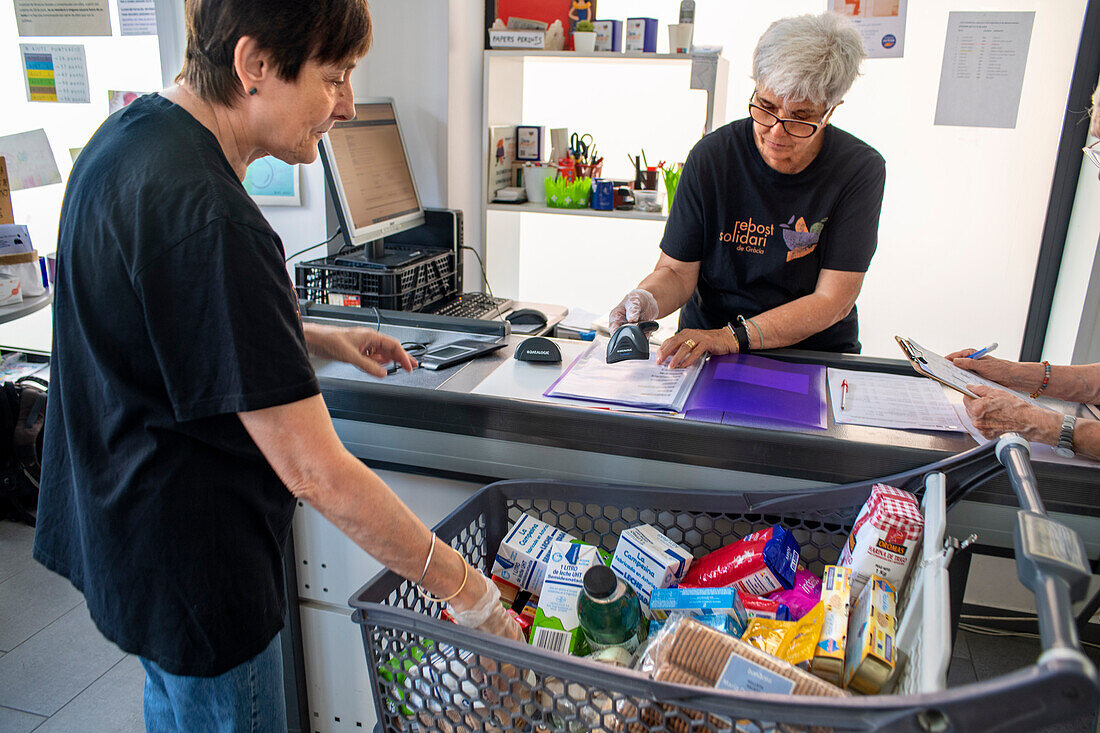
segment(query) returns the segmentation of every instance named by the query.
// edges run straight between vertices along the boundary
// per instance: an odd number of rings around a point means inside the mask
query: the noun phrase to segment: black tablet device
[[[421,367],[431,370],[444,369],[454,365],[495,351],[506,346],[503,341],[493,342],[470,339],[465,339],[429,348],[418,360]]]

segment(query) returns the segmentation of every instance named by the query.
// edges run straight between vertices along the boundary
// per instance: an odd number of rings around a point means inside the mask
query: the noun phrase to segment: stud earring
[[[248,93],[249,95],[253,95],[257,94],[258,90],[256,87],[252,87],[254,88],[249,89]]]

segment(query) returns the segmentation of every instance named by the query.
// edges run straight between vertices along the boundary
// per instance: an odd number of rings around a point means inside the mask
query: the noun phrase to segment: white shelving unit
[[[536,204],[493,204],[487,202],[488,129],[495,125],[536,124],[592,133],[601,155],[606,154],[604,176],[620,178],[613,171],[626,169],[626,152],[651,146],[649,152],[675,136],[671,148],[684,157],[694,140],[726,122],[726,93],[728,86],[728,61],[723,57],[674,54],[550,51],[491,50],[484,53],[482,163],[480,175],[484,248],[489,280],[495,293],[527,300],[539,293],[525,292],[520,281],[533,277],[533,267],[550,279],[561,277],[546,271],[538,256],[524,270],[522,241],[525,226],[546,235],[561,229],[561,242],[575,244],[587,235],[576,233],[577,226],[584,226],[594,240],[603,241],[609,221],[629,229],[633,241],[647,241],[655,249],[667,211],[651,212],[553,208]],[[561,302],[566,294],[553,298],[542,302]],[[637,226],[644,227],[644,234],[634,234]]]

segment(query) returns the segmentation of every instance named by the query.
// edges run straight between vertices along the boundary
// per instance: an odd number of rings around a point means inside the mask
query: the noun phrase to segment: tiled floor
[[[47,732],[134,732],[143,730],[142,704],[143,670],[137,658],[123,653],[100,635],[90,620],[81,595],[66,581],[31,560],[32,528],[0,520],[0,733]],[[960,631],[947,681],[953,687],[996,676],[1033,663],[1039,651],[1037,640],[995,637]],[[1094,713],[1055,729],[1067,733],[1093,733],[1100,730]],[[1088,650],[1090,657],[1100,665],[1100,652]]]

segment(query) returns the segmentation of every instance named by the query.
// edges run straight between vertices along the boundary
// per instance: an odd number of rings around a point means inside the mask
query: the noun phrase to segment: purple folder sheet
[[[685,406],[684,415],[690,420],[776,429],[803,427],[822,429],[827,428],[826,389],[826,366],[793,364],[757,356],[735,354],[712,357],[704,367]]]

